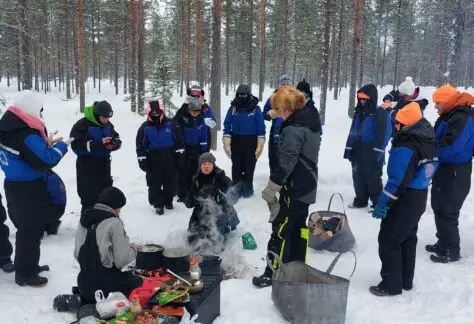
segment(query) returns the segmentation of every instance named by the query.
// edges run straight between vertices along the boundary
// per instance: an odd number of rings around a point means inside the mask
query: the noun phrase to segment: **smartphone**
[[[66,145],[70,145],[70,144],[74,139],[74,137],[72,137],[67,140],[65,142]]]

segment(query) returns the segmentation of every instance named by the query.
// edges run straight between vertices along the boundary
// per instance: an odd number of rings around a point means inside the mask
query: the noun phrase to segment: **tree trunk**
[[[355,0],[355,9],[354,32],[352,50],[352,58],[351,81],[349,99],[348,115],[351,119],[354,114],[355,99],[356,93],[356,86],[358,74],[357,73],[358,63],[358,59],[360,51],[361,36],[362,28],[362,9],[364,4],[364,0]]]
[[[187,26],[186,31],[186,39],[185,37],[186,45],[186,88],[187,90],[190,86],[190,70],[191,48],[191,23],[190,25],[191,17],[191,0],[186,0],[186,21],[189,22],[185,25]]]
[[[247,35],[248,45],[247,53],[248,55],[248,67],[247,74],[248,83],[251,89],[252,89],[252,72],[253,64],[252,60],[253,48],[253,13],[254,7],[253,0],[249,0],[249,4],[250,8],[249,13],[249,21],[248,19],[249,31],[248,29],[249,34]]]
[[[129,18],[129,10],[128,3],[125,1],[124,3],[125,5],[123,9],[124,13],[124,18],[122,27],[123,33],[123,45],[122,49],[123,53],[123,93],[126,94],[128,93],[128,85],[129,87],[128,78],[128,70],[129,72],[128,57],[130,54],[131,50],[129,44],[129,24],[128,26]]]
[[[96,35],[96,30],[98,34],[97,28],[95,22],[95,17],[94,12],[93,12],[91,16],[91,25],[92,31],[91,35],[92,47],[92,62],[93,66],[92,67],[93,87],[95,90],[96,86],[96,80],[97,76],[96,72],[98,70],[96,69],[97,63],[97,56]],[[95,11],[95,7],[94,9],[93,11]]]
[[[452,21],[451,31],[451,35],[450,54],[448,58],[448,81],[454,85],[458,85],[460,78],[460,70],[461,56],[463,37],[465,22],[465,11],[462,5],[461,0],[454,0],[454,18]]]
[[[144,15],[143,0],[138,0],[138,9],[137,22],[138,34],[137,63],[138,67],[137,76],[137,89],[138,91],[137,96],[137,100],[138,112],[141,116],[145,114],[145,106],[144,102],[145,90],[144,67]]]
[[[196,59],[196,79],[199,83],[201,87],[204,87],[204,73],[202,63],[202,54],[203,32],[203,25],[201,11],[201,0],[195,0],[196,9],[195,21],[196,19],[196,39],[195,43]]]
[[[359,75],[358,86],[359,88],[362,87],[363,83],[364,69],[364,58],[365,52],[364,54],[365,49],[364,42],[364,34],[363,30],[361,30],[360,47],[360,66]]]
[[[186,42],[182,40],[185,39],[186,31],[186,24],[185,22],[187,21],[185,15],[185,0],[181,0],[180,3],[180,31],[181,35],[180,39],[181,47],[180,68],[180,95],[182,98],[183,94],[183,85],[184,81],[185,65],[185,51],[186,47],[185,44]]]
[[[212,50],[211,73],[210,102],[211,106],[215,108],[215,117],[218,125],[212,130],[212,142],[211,146],[214,151],[217,147],[217,133],[221,128],[221,96],[220,98],[221,90],[220,83],[221,85],[221,0],[213,0],[212,18]]]
[[[64,56],[65,83],[66,97],[68,100],[71,99],[71,75],[69,66],[71,61],[70,40],[71,30],[67,28],[63,28],[63,32],[64,44],[63,42]],[[63,4],[63,9],[64,21],[67,26],[70,22],[69,15],[68,0],[65,0]]]
[[[119,91],[119,86],[118,82],[119,76],[118,55],[118,46],[117,41],[118,35],[117,28],[118,28],[115,24],[114,29],[114,38],[113,42],[114,50],[114,80],[115,94],[118,95]]]
[[[259,100],[261,101],[263,98],[263,93],[265,85],[265,66],[266,44],[266,34],[265,30],[266,24],[266,0],[260,0],[260,63],[259,86]]]
[[[101,55],[102,51],[101,44],[101,36],[100,29],[101,31],[100,20],[100,15],[101,17],[100,10],[100,4],[99,2],[99,6],[97,9],[97,22],[96,26],[97,30],[97,65],[98,71],[97,75],[98,81],[98,92],[101,93],[101,79],[102,75],[101,62]]]
[[[333,0],[333,3],[330,5],[335,7],[332,11],[331,18],[331,30],[332,28],[330,47],[331,45],[330,56],[330,64],[329,85],[329,91],[332,91],[333,87],[334,87],[336,58],[336,34],[337,36],[336,29],[336,13],[335,15],[337,8],[341,5],[339,0],[335,4]]]
[[[30,37],[28,25],[27,9],[28,9],[28,0],[18,0],[18,15],[19,33],[20,45],[22,56],[22,78],[21,78],[23,89],[32,89],[32,58],[30,52],[30,42],[29,37]]]
[[[394,91],[398,83],[398,68],[400,52],[401,40],[401,18],[402,0],[399,0],[398,3],[397,27],[396,28],[395,50],[395,58],[394,71],[393,86]]]
[[[131,33],[130,35],[131,55],[128,64],[130,68],[129,84],[130,86],[131,111],[136,113],[137,109],[136,92],[137,72],[136,70],[137,66],[137,10],[135,0],[130,0]]]
[[[322,61],[321,68],[322,68],[321,79],[320,110],[320,116],[322,125],[326,124],[325,123],[325,116],[327,96],[328,79],[329,67],[330,38],[331,20],[331,0],[326,0],[325,9],[325,14],[324,35],[322,55],[321,57]]]
[[[386,11],[384,33],[383,51],[382,60],[381,80],[380,84],[382,88],[384,85],[385,70],[386,54],[387,41],[388,27],[388,13],[389,9],[388,8],[388,3],[386,6]]]
[[[78,45],[78,52],[77,57],[78,55],[79,69],[79,84],[80,106],[80,111],[83,113],[85,105],[85,55],[84,32],[84,0],[77,0],[76,15],[77,19],[76,24],[76,29],[77,29],[76,33],[77,37],[76,41]]]
[[[231,81],[230,61],[231,59],[230,54],[230,50],[231,20],[231,16],[232,0],[226,0],[225,10],[227,11],[225,12],[226,18],[225,34],[226,42],[225,40],[226,64],[226,78],[225,95],[228,96],[229,94],[229,88]]]
[[[341,70],[342,52],[343,42],[342,42],[344,35],[345,24],[344,21],[344,12],[345,4],[346,0],[339,0],[341,1],[340,5],[339,18],[339,31],[337,49],[337,56],[336,61],[337,59],[336,70],[336,75],[334,91],[334,100],[338,100],[339,90],[340,86],[341,88]]]
[[[375,66],[375,86],[379,85],[379,72],[380,50],[381,36],[381,32],[380,32],[382,24],[383,18],[384,0],[378,0],[377,5],[378,5],[377,9],[378,13],[377,17],[377,33],[376,31],[377,39],[376,51]]]

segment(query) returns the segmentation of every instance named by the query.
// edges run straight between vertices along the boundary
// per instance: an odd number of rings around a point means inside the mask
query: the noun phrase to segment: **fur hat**
[[[407,76],[403,82],[399,85],[398,89],[400,94],[411,96],[413,96],[415,92],[416,87],[411,76]]]
[[[25,113],[35,118],[40,118],[40,113],[43,109],[44,99],[43,95],[38,92],[36,92],[29,90],[22,90],[19,94],[12,105],[18,108]]]
[[[121,208],[126,205],[126,198],[122,191],[120,189],[111,186],[111,187],[106,188],[99,194],[98,199],[98,203],[100,203],[110,207],[110,208],[115,209]]]

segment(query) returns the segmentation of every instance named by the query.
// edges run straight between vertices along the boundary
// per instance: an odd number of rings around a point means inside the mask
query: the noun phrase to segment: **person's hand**
[[[102,142],[104,145],[109,143],[112,139],[112,137],[104,137],[103,139],[102,137]]]
[[[61,136],[57,137],[48,137],[47,142],[49,147],[51,147],[56,143],[63,140],[63,137],[59,137]]]
[[[276,196],[276,194],[280,192],[282,186],[278,185],[271,181],[269,181],[266,187],[262,192],[262,197],[266,202],[271,204],[272,203],[278,202],[278,200]]]

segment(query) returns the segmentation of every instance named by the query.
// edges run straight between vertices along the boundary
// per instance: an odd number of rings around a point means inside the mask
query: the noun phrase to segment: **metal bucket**
[[[283,264],[282,260],[273,252],[269,251],[275,258],[279,264],[278,268],[274,273],[272,279],[272,299],[275,305],[286,320],[296,324],[310,324],[314,323],[323,324],[341,324],[345,323],[348,293],[351,278],[355,271],[357,263],[357,259],[355,253],[351,251],[355,258],[355,262],[353,271],[348,279],[330,274],[342,254],[343,253],[339,253],[325,272],[316,269],[300,261],[294,261]],[[269,259],[267,255],[267,261],[272,269]]]

